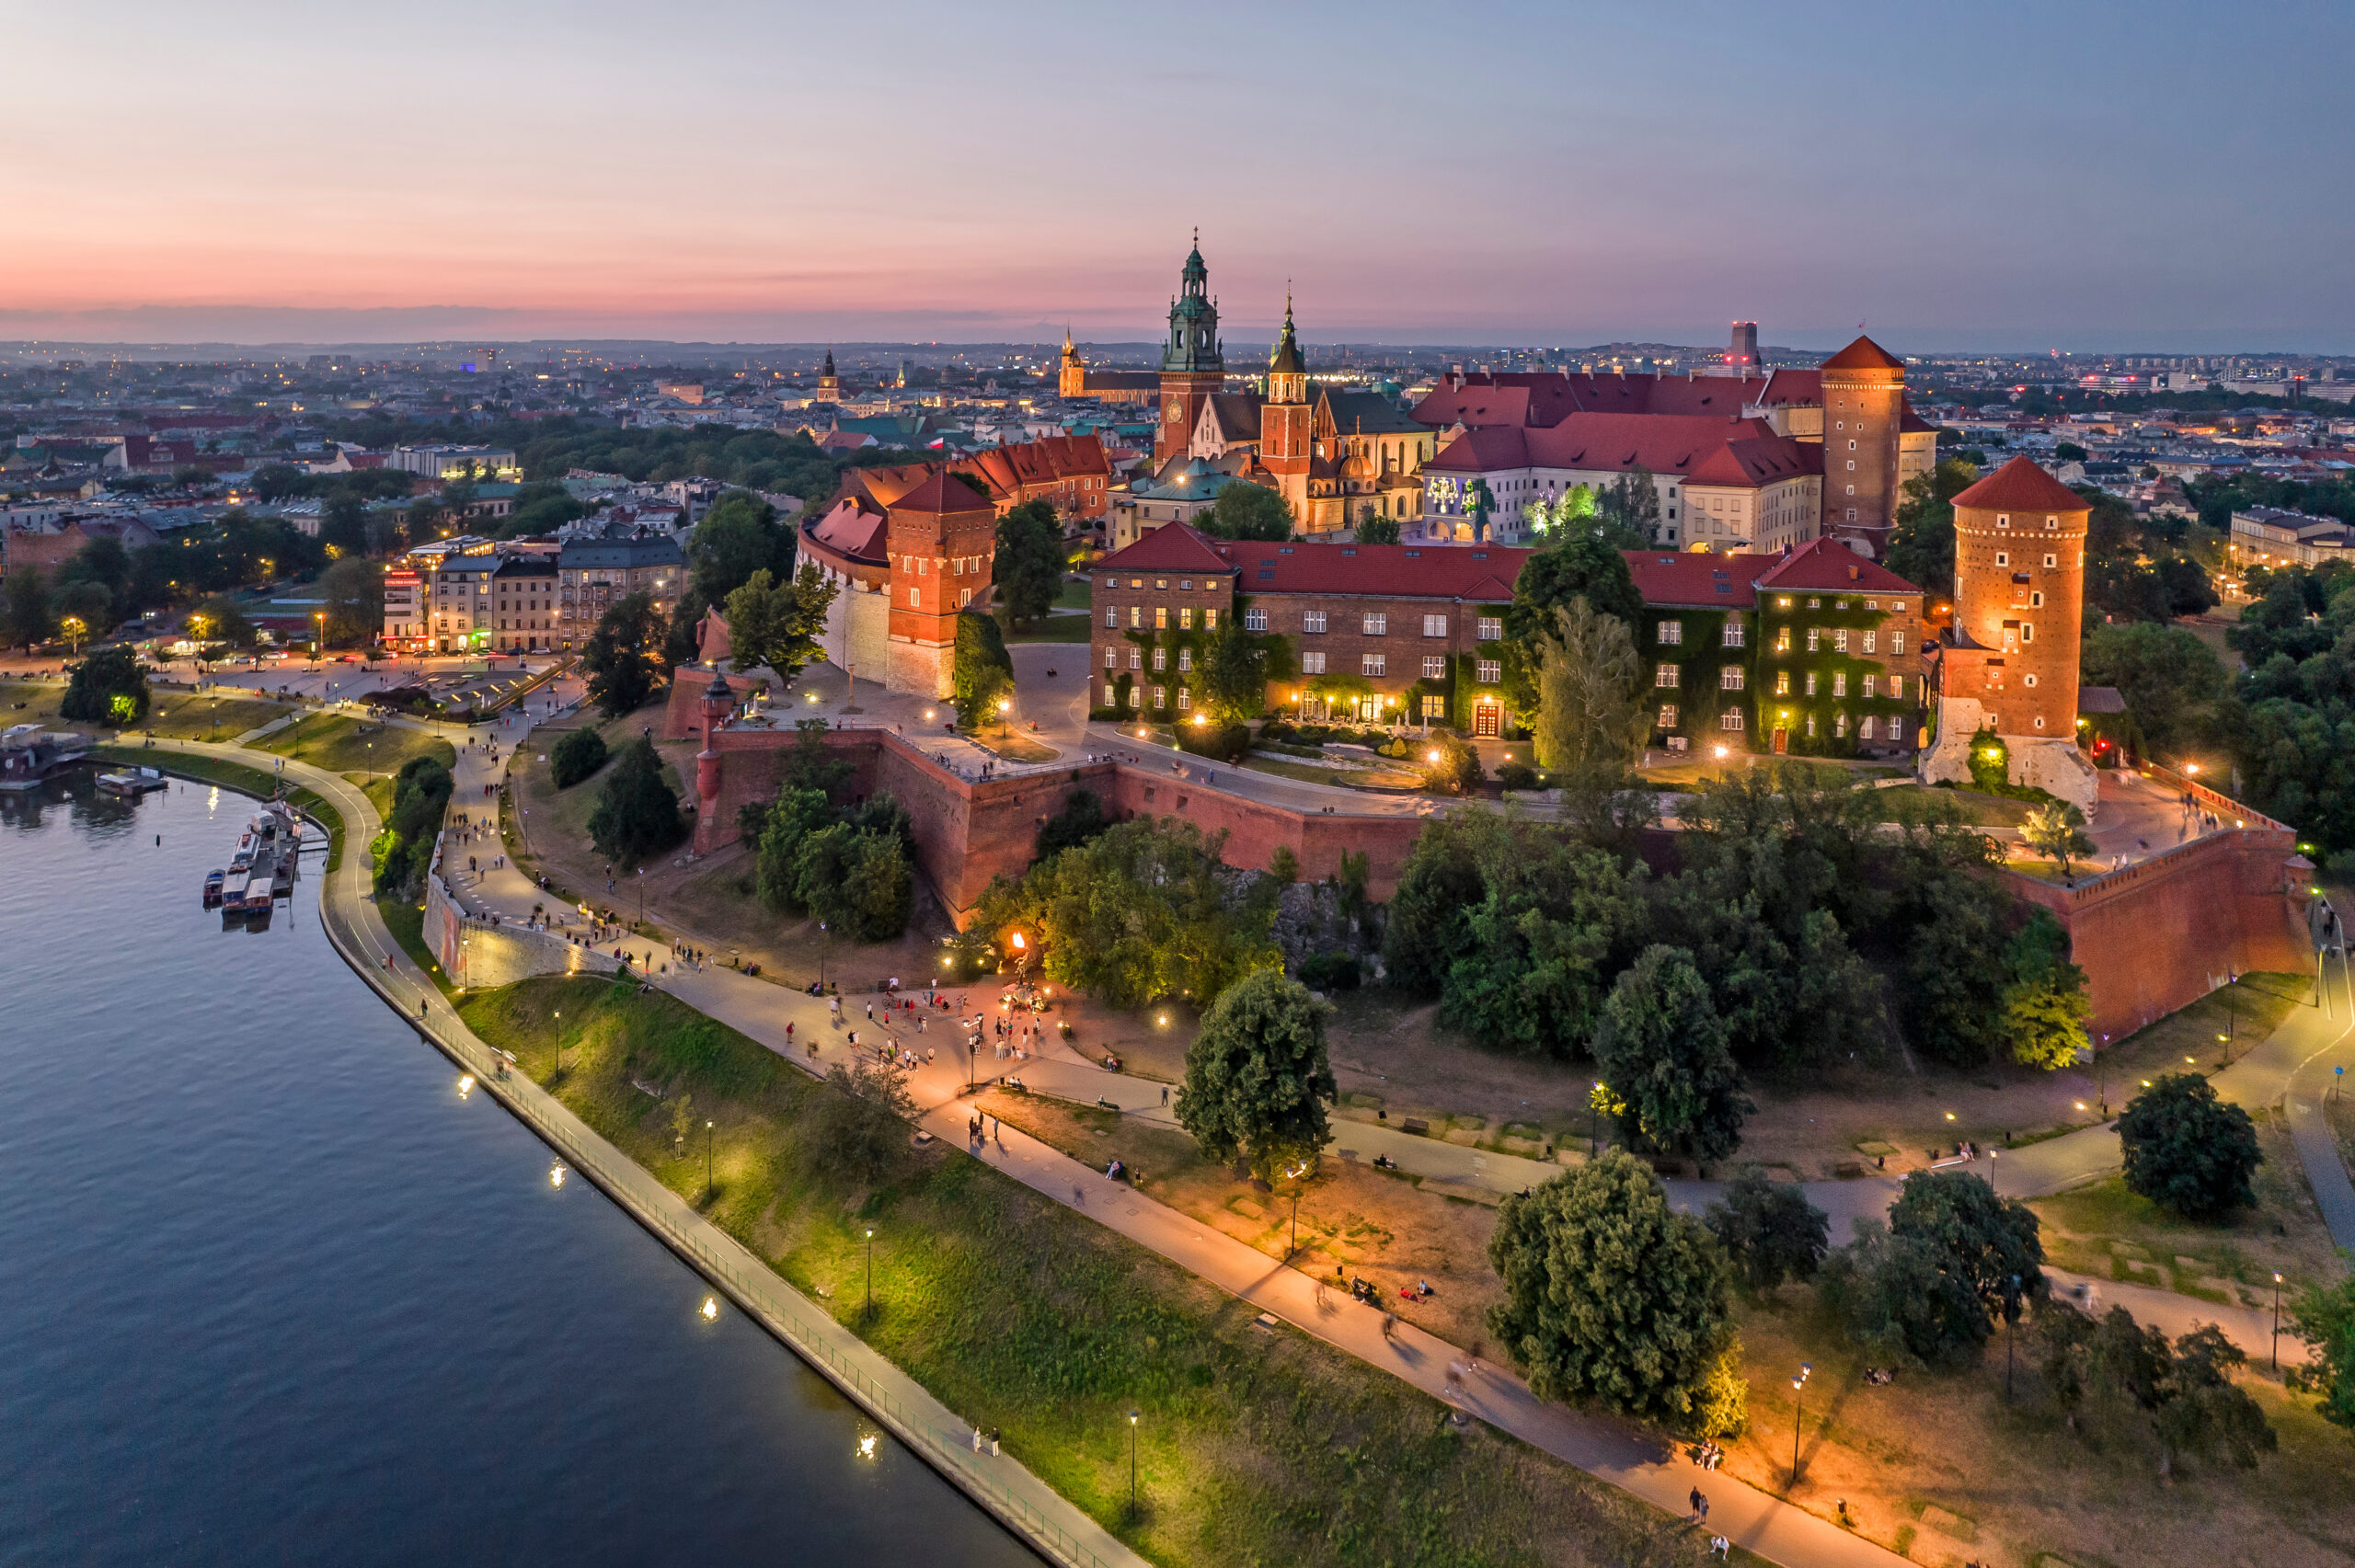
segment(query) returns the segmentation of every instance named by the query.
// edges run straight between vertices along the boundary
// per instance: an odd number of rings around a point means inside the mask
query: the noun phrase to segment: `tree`
[[[958,615],[951,673],[951,700],[957,710],[959,726],[968,730],[976,729],[997,713],[1000,701],[1015,687],[1011,659],[994,619],[971,611]]]
[[[375,868],[373,888],[376,894],[413,900],[422,889],[423,879],[431,864],[434,844],[454,787],[449,770],[434,757],[416,757],[404,763],[394,778],[393,807],[381,831],[370,846]]]
[[[215,596],[200,603],[186,617],[186,625],[190,635],[201,644],[224,644],[239,648],[252,647],[256,636],[255,629],[235,600],[224,596]]]
[[[764,569],[777,581],[788,580],[793,573],[798,546],[792,529],[781,522],[775,508],[750,490],[730,490],[718,498],[694,531],[687,554],[694,586],[706,605],[726,603],[730,594]]]
[[[566,733],[550,750],[551,778],[558,789],[568,788],[592,776],[607,761],[608,749],[601,732],[592,726],[583,725]]]
[[[1627,623],[1593,609],[1582,595],[1554,610],[1551,624],[1539,645],[1540,670],[1534,732],[1538,762],[1571,790],[1582,791],[1615,786],[1626,774],[1648,724],[1637,683],[1640,669]]]
[[[2194,1072],[2175,1072],[2162,1077],[2131,1102],[2118,1122],[2126,1185],[2131,1191],[2187,1218],[2207,1220],[2254,1202],[2252,1177],[2264,1158],[2250,1117],[2244,1108],[2220,1100],[2211,1082]]]
[[[774,802],[764,809],[757,829],[750,835],[755,843],[756,887],[764,903],[779,912],[804,910],[802,848],[807,840],[834,824],[835,815],[825,789],[787,779]]]
[[[1290,539],[1294,521],[1290,504],[1279,492],[1237,479],[1225,483],[1210,509],[1196,518],[1195,527],[1214,537],[1231,540],[1279,542]]]
[[[1594,612],[1617,619],[1627,628],[1640,624],[1644,607],[1624,555],[1594,528],[1573,528],[1527,556],[1514,583],[1513,600],[1504,612],[1503,673],[1508,701],[1518,715],[1534,715],[1540,706],[1537,686],[1539,645],[1556,635],[1555,611],[1582,596]]]
[[[2259,1453],[2275,1449],[2279,1439],[2254,1400],[2232,1381],[2232,1373],[2246,1363],[2245,1355],[2214,1325],[2196,1328],[2172,1343],[2160,1329],[2138,1324],[2125,1307],[2114,1308],[2098,1321],[2065,1302],[2051,1301],[2038,1310],[2040,1370],[2076,1430],[2083,1413],[2113,1425],[2121,1419],[2141,1422],[2158,1444],[2160,1478],[2170,1477],[2178,1456],[2217,1459],[2239,1468],[2254,1468]]]
[[[998,605],[1014,624],[1034,622],[1046,615],[1059,595],[1064,569],[1061,522],[1051,502],[1035,498],[1014,507],[998,519],[992,567]]]
[[[667,680],[668,670],[660,658],[667,626],[650,594],[639,590],[612,603],[585,644],[581,663],[588,675],[588,696],[610,717],[630,713],[649,701]]]
[[[2217,711],[2226,690],[2225,670],[2208,643],[2188,629],[2148,623],[2099,624],[2089,628],[2082,646],[2081,678],[2085,684],[2116,687],[2125,703],[2128,726],[2111,738],[2141,755],[2173,758],[2183,750],[2210,745],[2216,737]]]
[[[642,737],[622,750],[607,778],[588,825],[591,840],[600,853],[628,866],[675,845],[686,835],[676,795],[662,777],[662,761],[649,739]]]
[[[1487,1322],[1536,1395],[1546,1400],[1592,1399],[1616,1413],[1682,1426],[1693,1424],[1708,1393],[1731,1337],[1727,1268],[1712,1239],[1697,1221],[1671,1211],[1657,1177],[1633,1157],[1614,1151],[1550,1180],[1527,1195],[1504,1199],[1488,1253],[1504,1288],[1504,1299],[1489,1309]]]
[[[1975,1356],[1992,1336],[1997,1313],[2022,1301],[2043,1301],[2048,1294],[2037,1218],[2024,1204],[1998,1197],[1982,1179],[1958,1172],[1909,1173],[1885,1228],[1878,1221],[1857,1221],[1858,1240],[1833,1258],[1830,1293],[1861,1337],[1932,1363],[1952,1363]]]
[[[2094,854],[2097,847],[2084,830],[2085,819],[2081,810],[2073,804],[2059,801],[2028,808],[2018,830],[2023,841],[2039,855],[2055,862],[2059,874],[2067,878],[2072,859]]]
[[[1726,1046],[1726,1027],[1688,951],[1655,944],[1620,974],[1603,1007],[1592,1049],[1598,1069],[1614,1095],[1628,1106],[1622,1124],[1654,1148],[1709,1162],[1724,1159],[1739,1145],[1742,1119],[1756,1109],[1741,1090],[1741,1074]]]
[[[1573,531],[1592,532],[1603,524],[1599,517],[1596,493],[1589,486],[1572,485],[1553,500],[1540,499],[1527,503],[1522,509],[1523,525],[1529,532],[1543,536],[1565,537]]]
[[[2085,463],[2090,455],[2085,448],[2075,443],[2064,441],[2056,443],[2052,452],[2056,461],[2063,463],[2072,462]]]
[[[1238,615],[1227,614],[1217,631],[1210,635],[1198,658],[1197,693],[1216,725],[1226,726],[1259,715],[1265,707],[1268,681],[1281,678],[1282,671],[1269,672],[1267,662],[1269,638],[1246,630]]]
[[[1292,1166],[1311,1164],[1329,1136],[1326,1108],[1338,1093],[1327,1057],[1325,1025],[1331,1008],[1277,968],[1249,973],[1224,991],[1204,1017],[1200,1032],[1188,1051],[1185,1081],[1175,1101],[1176,1116],[1213,1162],[1241,1162],[1262,1182],[1270,1182]]]
[[[816,563],[809,562],[789,580],[777,579],[764,567],[725,598],[725,613],[731,651],[730,666],[739,672],[765,667],[778,678],[780,696],[803,668],[824,658],[822,640],[829,611],[840,590],[840,584],[828,580]]]
[[[61,632],[78,650],[82,644],[110,630],[116,623],[114,594],[103,584],[86,579],[61,580],[50,592],[50,609]]]
[[[1423,748],[1422,788],[1434,793],[1462,795],[1475,789],[1484,776],[1477,751],[1469,742],[1455,735],[1442,732],[1433,735]]]
[[[145,671],[131,646],[121,645],[93,652],[71,667],[68,687],[60,704],[60,716],[70,720],[108,724],[121,728],[135,723],[149,711],[150,692]]]
[[[863,829],[850,822],[842,822],[805,834],[796,853],[795,869],[800,902],[829,927],[865,942],[886,941],[902,934],[913,908],[913,872],[905,847],[897,834]]]
[[[2014,1059],[2023,1065],[2052,1071],[2078,1061],[2091,1049],[2086,1025],[2091,1013],[2085,973],[2068,959],[2068,935],[2051,911],[2037,907],[2006,945],[2004,963],[2007,980],[2003,993],[2004,1024]]]
[[[1627,471],[1602,491],[1597,499],[1597,515],[1615,533],[1611,542],[1615,549],[1642,549],[1654,543],[1660,521],[1660,506],[1657,478],[1649,470],[1639,465]]]
[[[1400,521],[1394,518],[1369,515],[1361,519],[1355,529],[1356,542],[1361,544],[1396,544],[1401,542],[1402,531]]]
[[[672,670],[696,662],[700,657],[702,622],[711,608],[704,600],[700,590],[690,578],[675,602],[670,615],[661,658],[665,668]]]
[[[24,647],[28,653],[55,634],[56,621],[49,603],[49,588],[39,567],[28,564],[11,567],[0,589],[0,622],[4,622],[6,645]]]
[[[895,1171],[906,1156],[910,1124],[918,1114],[902,1070],[879,1056],[833,1063],[828,1070],[825,1089],[804,1098],[800,1156],[807,1166],[862,1183],[879,1182]]]
[[[1829,1218],[1813,1206],[1797,1184],[1771,1182],[1761,1168],[1748,1165],[1728,1187],[1723,1200],[1708,1205],[1705,1223],[1753,1289],[1771,1290],[1788,1279],[1804,1281],[1813,1278],[1829,1247]]]
[[[1904,482],[1902,498],[1893,517],[1886,563],[1889,569],[1934,595],[1949,594],[1956,578],[1954,521],[1951,499],[1979,479],[1978,467],[1960,456],[1940,459],[1932,471]]]
[[[318,580],[325,605],[325,633],[330,642],[366,646],[381,630],[384,624],[383,567],[377,563],[355,557],[339,560],[327,567]]]
[[[1101,797],[1086,788],[1074,790],[1058,812],[1040,826],[1035,858],[1044,861],[1066,849],[1087,843],[1110,827],[1112,819],[1107,815]]]
[[[2307,1363],[2291,1373],[2291,1387],[2319,1395],[2318,1409],[2327,1421],[2341,1426],[2355,1427],[2355,1276],[2330,1283],[2308,1285],[2297,1300],[2290,1316],[2294,1332],[2311,1349]]]

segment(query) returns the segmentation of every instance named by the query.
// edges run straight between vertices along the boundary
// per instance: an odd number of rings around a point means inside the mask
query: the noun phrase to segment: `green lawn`
[[[462,1012],[475,1031],[545,1082],[553,1066],[553,1013],[562,1011],[566,1064],[556,1092],[581,1116],[968,1419],[1002,1430],[1007,1451],[1154,1561],[1174,1564],[1591,1564],[1687,1562],[1694,1555],[1679,1525],[1576,1471],[1475,1425],[1462,1436],[1444,1428],[1439,1402],[1303,1334],[1258,1327],[1252,1309],[962,1153],[942,1146],[902,1151],[893,1173],[871,1185],[831,1169],[822,1151],[831,1088],[810,1082],[764,1048],[668,997],[597,979],[548,979],[465,999]],[[668,1106],[638,1085],[693,1095],[693,1116],[716,1119],[716,1191],[706,1196],[702,1149],[675,1153]],[[873,1227],[875,1316],[862,1315],[864,1230]],[[1131,1432],[1138,1437],[1143,1508],[1127,1509]]]
[[[1090,618],[1086,615],[1052,615],[1020,628],[1014,627],[1001,612],[996,616],[1005,641],[1009,643],[1054,643],[1085,644],[1090,641]]]
[[[292,757],[334,772],[356,775],[363,782],[371,773],[380,775],[396,773],[411,757],[432,756],[447,767],[454,765],[456,755],[454,745],[426,731],[400,726],[380,726],[350,715],[312,714],[257,742],[257,749]]]
[[[209,694],[155,693],[149,716],[137,729],[168,738],[232,741],[240,735],[275,720],[290,711],[287,704],[247,697],[217,698]]]

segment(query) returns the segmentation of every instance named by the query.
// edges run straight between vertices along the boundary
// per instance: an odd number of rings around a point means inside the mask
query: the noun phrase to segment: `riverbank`
[[[155,768],[170,776],[215,784],[265,800],[277,792],[281,780],[275,773],[219,757],[156,748],[110,743],[93,747],[89,754],[93,761],[121,766]],[[295,810],[317,822],[328,834],[328,856],[324,869],[331,874],[340,867],[347,834],[344,815],[324,795],[300,784],[290,784],[284,797]]]

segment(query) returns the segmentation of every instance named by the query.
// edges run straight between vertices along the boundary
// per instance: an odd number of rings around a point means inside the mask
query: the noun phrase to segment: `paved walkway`
[[[336,773],[233,746],[157,740],[154,749],[226,758],[268,773],[275,768],[325,797],[344,817],[346,853],[322,892],[322,923],[349,963],[382,997],[562,1156],[809,1363],[816,1367],[901,1440],[1051,1560],[1076,1568],[1146,1568],[1145,1561],[1009,1456],[976,1453],[971,1445],[972,1426],[784,1281],[757,1256],[708,1221],[534,1082],[520,1073],[500,1077],[504,1063],[467,1028],[396,944],[367,894],[365,846],[381,823],[362,791]]]

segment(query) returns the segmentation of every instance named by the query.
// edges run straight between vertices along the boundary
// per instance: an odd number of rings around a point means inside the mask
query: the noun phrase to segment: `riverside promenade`
[[[742,1310],[819,1371],[882,1426],[1051,1561],[1073,1568],[1146,1568],[1144,1560],[1011,1457],[974,1451],[972,1426],[776,1275],[762,1259],[706,1219],[525,1075],[507,1070],[503,1059],[476,1036],[392,937],[369,894],[365,848],[382,826],[374,807],[359,788],[335,773],[231,744],[155,740],[150,764],[168,767],[171,753],[228,761],[311,789],[341,816],[345,853],[321,891],[322,925],[347,963],[398,1013],[545,1141],[569,1166],[592,1181]]]

